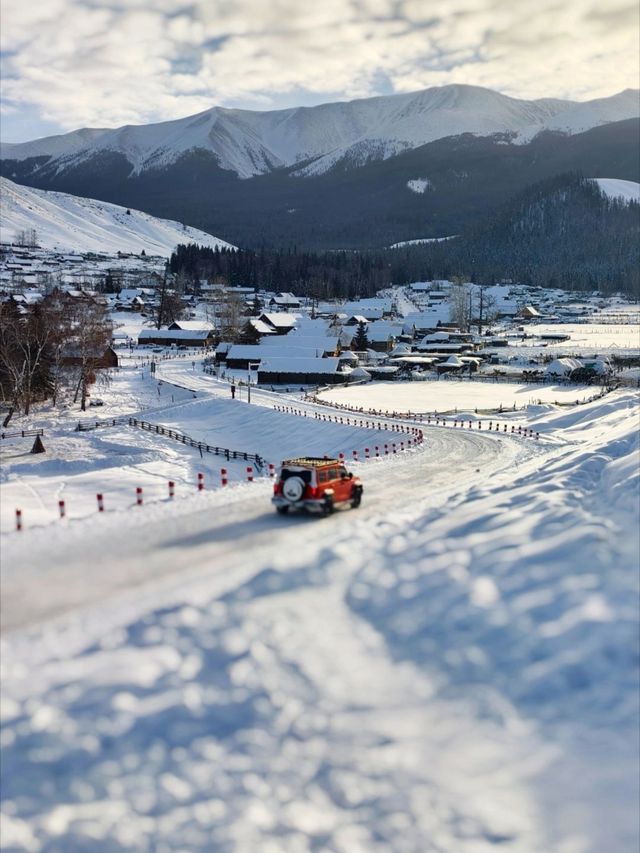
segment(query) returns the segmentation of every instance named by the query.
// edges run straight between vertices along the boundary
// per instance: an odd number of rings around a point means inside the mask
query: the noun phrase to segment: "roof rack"
[[[341,464],[339,460],[334,458],[318,457],[299,457],[295,458],[283,460],[282,465],[303,465],[309,467],[320,467],[326,465],[336,465]]]

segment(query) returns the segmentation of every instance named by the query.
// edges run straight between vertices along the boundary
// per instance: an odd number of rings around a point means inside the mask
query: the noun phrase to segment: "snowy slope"
[[[604,178],[594,179],[604,194],[611,198],[615,198],[627,202],[633,201],[640,204],[640,183],[618,179]]]
[[[479,135],[507,134],[516,142],[526,142],[546,128],[572,134],[603,124],[639,116],[637,93],[627,90],[611,97],[584,103],[547,99],[528,101],[511,98],[484,88],[461,85],[450,85],[411,93],[320,105],[315,107],[262,112],[216,108],[182,119],[145,126],[128,126],[111,130],[82,130],[25,143],[1,145],[1,158],[21,160],[44,155],[53,157],[61,168],[87,160],[100,151],[122,152],[137,172],[170,164],[187,151],[197,148],[213,152],[222,168],[232,170],[244,178],[280,167],[300,164],[299,175],[321,174],[343,158],[355,166],[371,159],[386,159],[400,152],[445,137],[467,133]]]
[[[322,520],[278,519],[268,505],[269,480],[155,505],[4,537],[4,633],[2,835],[8,850],[273,850],[296,853],[322,849],[345,853],[442,850],[450,853],[637,850],[638,548],[637,393],[617,392],[596,403],[563,411],[543,406],[527,414],[545,438],[536,443],[483,433],[428,427],[420,450],[359,465],[366,493],[361,509]],[[283,415],[282,431],[299,440],[311,424]],[[244,406],[256,425],[265,414]]]
[[[117,205],[62,193],[35,189],[16,184],[4,178],[0,178],[0,235],[3,242],[12,242],[17,232],[33,229],[37,231],[37,243],[44,248],[85,252],[121,252],[138,254],[143,250],[150,255],[169,256],[178,243],[195,243],[212,247],[229,248],[230,244],[199,230],[174,221],[159,219],[137,210],[125,208]]]

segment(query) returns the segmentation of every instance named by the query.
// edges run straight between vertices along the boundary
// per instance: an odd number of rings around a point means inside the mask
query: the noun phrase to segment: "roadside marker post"
[[[66,513],[65,506],[65,501],[63,500],[59,500],[58,503],[59,511],[59,515],[61,519],[65,517]]]
[[[16,516],[16,530],[18,531],[22,531],[23,527],[22,522],[22,510],[17,508],[15,512]]]
[[[247,481],[249,482],[253,482],[253,468],[249,465],[246,469],[247,477]]]
[[[269,463],[268,467],[269,471],[269,477],[274,479],[275,475],[275,467],[273,463]]]
[[[103,494],[101,493],[96,494],[98,510],[100,512],[104,512],[104,507]]]
[[[223,468],[221,470],[221,485],[225,487],[228,483],[227,473],[227,469]]]
[[[175,482],[173,481],[169,481],[168,483],[168,487],[169,499],[173,499],[174,498],[175,490]]]
[[[204,474],[198,471],[197,476],[197,487],[198,491],[203,491],[204,489]]]
[[[141,506],[143,503],[143,491],[142,487],[136,487],[136,505]]]

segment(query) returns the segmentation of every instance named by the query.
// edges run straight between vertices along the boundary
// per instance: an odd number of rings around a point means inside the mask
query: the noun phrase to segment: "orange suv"
[[[285,514],[291,509],[302,509],[326,516],[339,507],[350,505],[353,509],[360,505],[363,489],[361,481],[346,469],[343,462],[336,459],[306,457],[284,460],[275,486],[272,501],[278,513]]]

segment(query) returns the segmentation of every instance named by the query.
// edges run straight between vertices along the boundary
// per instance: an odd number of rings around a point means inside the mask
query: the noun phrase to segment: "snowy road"
[[[155,505],[70,522],[66,527],[43,528],[12,536],[4,545],[3,608],[2,628],[6,631],[95,602],[103,603],[107,595],[133,587],[137,596],[141,585],[198,568],[208,574],[239,577],[271,567],[286,565],[304,540],[305,562],[315,563],[330,536],[332,543],[351,538],[359,527],[383,522],[388,510],[411,519],[431,509],[459,499],[467,489],[541,451],[529,442],[427,428],[424,446],[396,458],[382,458],[357,465],[365,485],[365,498],[358,512],[340,512],[325,521],[300,515],[286,519],[276,516],[270,504],[271,482],[260,482]],[[40,582],[54,571],[58,582],[53,587]]]

